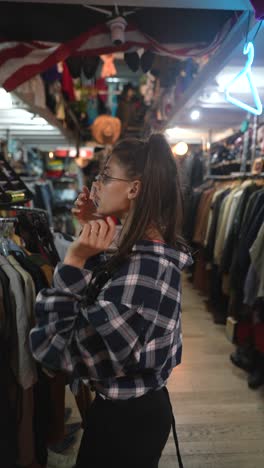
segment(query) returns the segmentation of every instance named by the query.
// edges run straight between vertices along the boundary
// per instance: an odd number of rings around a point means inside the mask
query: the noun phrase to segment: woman
[[[147,142],[132,139],[124,140],[115,146],[95,184],[93,197],[97,212],[102,218],[86,222],[78,239],[70,246],[63,264],[58,265],[54,275],[54,288],[41,291],[38,297],[36,309],[37,325],[31,332],[31,343],[34,357],[48,368],[65,370],[78,379],[88,379],[91,386],[96,392],[96,397],[89,411],[88,417],[89,423],[84,432],[76,464],[77,468],[99,468],[109,466],[117,468],[156,468],[169,435],[172,419],[171,407],[165,386],[172,369],[180,363],[182,347],[181,328],[181,300],[180,271],[192,261],[179,240],[179,231],[182,216],[181,195],[176,165],[168,143],[162,135],[152,135]],[[111,272],[111,276],[94,299],[89,298],[84,302],[87,285],[91,284],[91,277],[95,270],[98,278],[100,272],[105,271]],[[108,258],[103,254],[113,242],[116,228],[111,216],[119,218],[123,225],[116,253]],[[76,214],[84,221],[89,208],[84,201],[88,194],[85,190],[77,204]]]

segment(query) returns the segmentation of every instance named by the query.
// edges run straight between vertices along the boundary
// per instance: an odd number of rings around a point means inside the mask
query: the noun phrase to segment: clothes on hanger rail
[[[247,178],[243,177],[224,181],[210,180],[193,191],[193,195],[189,204],[185,222],[185,231],[198,252],[192,276],[193,285],[207,296],[206,304],[216,323],[225,324],[228,316],[232,317],[237,321],[236,338],[237,345],[242,346],[250,339],[257,353],[263,354],[264,363],[264,314],[259,312],[264,309],[264,293],[263,289],[264,262],[261,249],[264,249],[263,240],[264,206],[264,179],[251,177]]]
[[[1,461],[5,467],[24,466],[30,466],[34,462],[41,466],[45,466],[47,461],[47,449],[48,443],[56,443],[64,438],[64,414],[65,378],[54,376],[52,380],[44,374],[42,368],[34,361],[29,345],[29,333],[35,322],[35,300],[37,292],[46,287],[50,288],[57,254],[51,243],[53,238],[43,217],[43,213],[25,209],[12,207],[12,211],[16,211],[16,217],[0,217],[0,332],[1,368],[5,377],[5,385],[0,385],[1,400],[0,404],[1,412],[0,435]],[[58,417],[58,408],[62,408],[61,413],[63,417]],[[24,234],[24,238],[18,236],[19,231]],[[4,429],[2,417],[7,427]],[[11,444],[14,449],[8,450]]]

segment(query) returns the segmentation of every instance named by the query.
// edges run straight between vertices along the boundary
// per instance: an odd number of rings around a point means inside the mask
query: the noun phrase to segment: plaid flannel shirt
[[[131,256],[102,288],[94,304],[84,308],[81,304],[84,290],[91,279],[92,270],[77,268],[59,263],[54,273],[53,288],[42,290],[37,297],[36,312],[36,327],[30,332],[31,349],[36,360],[49,369],[66,371],[74,378],[88,380],[95,389],[108,398],[115,399],[126,399],[140,396],[152,389],[158,389],[164,386],[173,368],[181,362],[182,346],[181,319],[181,297],[180,274],[183,267],[192,263],[190,256],[182,252],[176,251],[164,244],[150,241],[140,241],[134,245]]]

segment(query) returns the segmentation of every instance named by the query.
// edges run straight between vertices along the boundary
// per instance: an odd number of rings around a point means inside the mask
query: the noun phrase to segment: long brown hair
[[[111,155],[125,170],[128,178],[133,179],[139,179],[141,182],[141,190],[135,201],[134,211],[128,227],[125,234],[121,238],[118,250],[109,263],[120,263],[121,260],[127,258],[131,252],[133,246],[136,242],[145,238],[146,232],[150,226],[154,226],[162,235],[166,244],[171,247],[186,250],[184,242],[181,238],[181,231],[183,219],[183,200],[178,169],[170,147],[164,136],[160,134],[154,134],[146,141],[130,138],[120,141],[114,148]]]

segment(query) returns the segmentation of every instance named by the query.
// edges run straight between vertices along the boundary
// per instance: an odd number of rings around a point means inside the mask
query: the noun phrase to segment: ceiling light
[[[196,109],[197,110],[193,110],[190,115],[191,119],[194,120],[194,121],[199,119],[200,117],[200,111]]]
[[[39,116],[34,116],[32,120],[32,123],[38,125],[47,125],[48,123],[45,119]]]
[[[213,91],[210,96],[210,102],[215,103],[219,102],[220,98],[220,96],[218,92],[217,91]]]
[[[77,152],[75,148],[71,148],[69,151],[69,157],[76,157],[77,156]]]
[[[0,108],[3,109],[11,109],[12,107],[12,98],[10,93],[6,92],[6,91],[4,88],[0,88]]]
[[[185,155],[188,151],[188,147],[187,143],[183,142],[178,142],[172,149],[173,154],[176,155],[181,156]]]
[[[115,18],[114,18],[107,22],[108,27],[110,28],[111,34],[111,39],[113,44],[117,46],[121,46],[120,45],[125,43],[126,40],[125,35],[125,30],[128,24],[124,17],[119,16]]]
[[[169,135],[167,136],[172,137],[176,136],[177,132],[178,134],[179,128],[177,127],[173,127],[175,128],[169,128],[165,130],[166,135]]]
[[[49,152],[49,157],[50,159],[54,158],[54,153],[53,152]]]
[[[87,149],[84,148],[80,149],[80,150],[79,154],[81,158],[86,158],[86,150]]]

